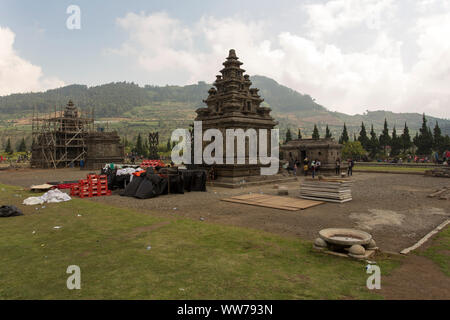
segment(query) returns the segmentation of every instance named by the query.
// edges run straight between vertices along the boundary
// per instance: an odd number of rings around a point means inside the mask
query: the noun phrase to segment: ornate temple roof
[[[224,68],[220,71],[221,75],[217,75],[213,87],[209,90],[207,99],[203,100],[207,107],[197,109],[198,118],[210,117],[234,114],[248,115],[254,117],[259,117],[267,119],[271,119],[270,114],[271,109],[266,107],[261,107],[260,104],[264,101],[258,93],[259,89],[255,88],[250,88],[252,84],[248,75],[245,75],[245,70],[241,68],[242,63],[237,56],[235,50],[231,49],[226,60],[223,64]]]

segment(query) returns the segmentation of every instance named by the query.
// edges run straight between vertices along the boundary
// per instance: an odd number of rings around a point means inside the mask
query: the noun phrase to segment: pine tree
[[[143,144],[142,155],[146,158],[148,158],[149,154],[149,146],[147,140],[145,140]]]
[[[440,154],[444,152],[445,150],[444,138],[442,135],[441,130],[439,126],[437,121],[436,121],[433,133],[433,144],[434,150],[435,150]]]
[[[343,144],[349,141],[348,131],[347,130],[345,122],[344,124],[343,131],[339,140],[339,143],[342,144]]]
[[[386,118],[385,117],[384,127],[379,139],[379,143],[382,148],[383,148],[384,154],[386,154],[386,147],[391,145],[391,136],[390,138],[388,127]]]
[[[299,140],[302,139],[301,129],[299,127],[298,132],[298,138]]]
[[[406,121],[405,124],[403,132],[400,139],[401,139],[401,143],[403,151],[403,153],[406,153],[409,148],[411,148],[412,144],[411,139],[409,132],[409,128],[407,126]]]
[[[361,128],[358,139],[365,150],[369,150],[370,139],[368,138],[366,130],[364,123],[362,121]]]
[[[139,132],[137,139],[136,146],[135,150],[136,148],[136,153],[140,156],[144,154],[142,138],[140,133]]]
[[[371,136],[368,150],[371,158],[375,158],[379,151],[380,146],[379,145],[379,141],[377,136],[375,132],[372,124],[371,128],[370,135]]]
[[[326,125],[326,131],[325,138],[330,139],[328,138],[332,138],[332,135],[329,129],[328,125]]]
[[[286,143],[292,140],[292,134],[290,130],[290,128],[288,128],[286,132],[286,136],[285,143]]]
[[[432,150],[433,144],[433,136],[431,132],[431,130],[427,125],[427,120],[425,116],[425,114],[423,114],[423,119],[422,126],[419,131],[414,140],[414,143],[417,147],[417,154],[422,155],[430,155]]]
[[[18,148],[18,152],[25,152],[26,150],[26,143],[24,137],[23,137],[20,144]]]
[[[316,125],[314,125],[313,133],[312,135],[312,139],[317,140],[319,140],[320,137],[318,129]]]
[[[391,143],[391,154],[392,156],[396,156],[399,155],[401,148],[401,141],[400,139],[397,135],[395,126],[394,126],[392,134]]]
[[[8,138],[7,143],[5,150],[6,153],[11,154],[14,152],[11,146],[11,143],[10,138]]]

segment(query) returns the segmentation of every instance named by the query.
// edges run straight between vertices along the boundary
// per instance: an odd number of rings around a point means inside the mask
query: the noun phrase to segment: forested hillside
[[[146,119],[170,122],[182,118],[187,120],[195,117],[195,109],[203,105],[202,100],[206,98],[207,92],[211,85],[201,81],[197,84],[182,86],[155,86],[147,85],[143,87],[133,83],[117,82],[91,87],[84,85],[73,85],[37,93],[16,94],[0,97],[0,120],[4,120],[23,118],[30,118],[35,107],[41,113],[52,111],[55,106],[64,106],[70,98],[80,108],[86,110],[94,109],[97,118],[133,118]],[[403,126],[406,121],[413,132],[420,128],[422,121],[422,115],[417,113],[394,113],[386,111],[376,111],[352,116],[342,113],[330,111],[315,102],[313,98],[306,94],[302,94],[278,83],[272,79],[261,76],[252,76],[253,87],[259,88],[261,96],[265,99],[264,104],[272,108],[274,117],[280,122],[280,128],[284,131],[287,127],[296,128],[302,128],[306,134],[311,134],[313,126],[317,124],[319,130],[324,130],[326,125],[329,125],[331,132],[339,132],[345,122],[350,132],[358,131],[362,121],[369,125],[373,123],[375,130],[380,131],[386,118],[391,128],[395,125],[398,128]],[[450,121],[427,116],[430,126],[437,121],[444,134],[450,134]]]

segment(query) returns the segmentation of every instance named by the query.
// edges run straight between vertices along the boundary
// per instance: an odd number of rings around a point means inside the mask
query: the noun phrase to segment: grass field
[[[423,173],[427,170],[429,170],[433,168],[421,167],[395,167],[381,166],[377,167],[373,166],[369,166],[359,165],[359,164],[354,167],[353,171],[361,171],[386,172],[393,172],[410,173],[408,172],[417,173]]]
[[[286,238],[250,229],[210,224],[206,222],[172,218],[160,218],[91,202],[85,199],[76,199],[63,203],[32,207],[19,205],[30,193],[17,187],[1,185],[0,200],[2,204],[15,204],[24,211],[24,216],[5,218],[0,219],[0,299],[225,299],[330,299],[355,298],[378,299],[382,297],[366,289],[365,263],[313,252],[311,248],[312,243],[294,238]],[[66,270],[69,265],[78,265],[81,269],[81,290],[67,290],[66,285],[67,276]],[[398,259],[385,256],[377,259],[384,275],[400,263]]]

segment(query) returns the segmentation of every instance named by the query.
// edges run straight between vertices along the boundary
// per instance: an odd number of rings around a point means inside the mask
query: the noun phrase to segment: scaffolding
[[[40,116],[35,109],[33,114],[32,125],[32,134],[33,140],[31,166],[41,168],[54,168],[75,166],[79,165],[81,161],[85,159],[87,151],[86,139],[90,132],[94,132],[94,112],[82,112],[75,107],[71,100],[63,110],[56,111],[56,106],[53,112]]]

